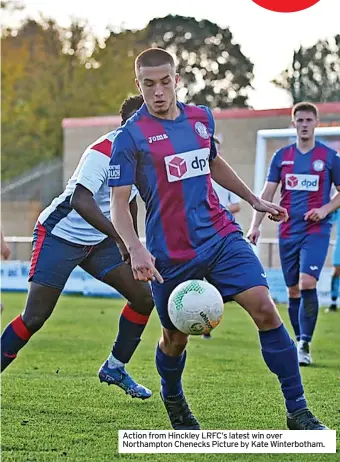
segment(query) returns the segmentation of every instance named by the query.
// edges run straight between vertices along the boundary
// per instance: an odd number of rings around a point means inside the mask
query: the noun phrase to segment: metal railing
[[[11,244],[11,248],[12,252],[11,259],[16,260],[18,253],[18,244],[32,244],[32,237],[14,236],[8,236],[4,238],[6,242]],[[278,252],[274,253],[274,246],[278,246],[278,238],[261,238],[260,243],[268,246],[267,259],[267,267],[271,268],[273,267],[274,257]],[[331,247],[335,245],[335,240],[331,240],[330,243]],[[139,238],[144,245],[145,242],[145,238]]]

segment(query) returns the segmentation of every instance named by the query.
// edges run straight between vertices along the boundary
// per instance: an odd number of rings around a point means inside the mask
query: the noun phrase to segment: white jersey
[[[104,240],[107,236],[96,229],[82,218],[70,205],[72,196],[74,192],[76,185],[79,184],[91,191],[96,202],[103,214],[110,220],[110,191],[107,183],[108,179],[109,165],[111,154],[112,141],[115,135],[115,130],[101,137],[87,148],[83,154],[75,171],[69,180],[63,193],[54,199],[50,205],[42,211],[38,218],[38,222],[44,226],[50,233],[73,243],[84,245],[94,245],[99,243]],[[131,192],[130,201],[136,196],[137,190],[134,185]]]
[[[240,203],[240,199],[237,195],[221,186],[213,180],[212,181],[213,189],[214,189],[218,197],[220,202],[224,207],[228,208],[228,206],[232,204],[236,204]]]

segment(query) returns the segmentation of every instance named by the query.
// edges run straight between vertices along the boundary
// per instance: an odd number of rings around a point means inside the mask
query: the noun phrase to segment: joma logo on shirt
[[[209,158],[210,151],[208,147],[196,150],[182,153],[175,155],[168,156],[164,158],[168,181],[173,182],[208,174],[210,173]]]
[[[164,134],[157,135],[148,137],[148,143],[151,144],[154,142],[158,141],[162,141],[163,140],[168,139],[168,135],[164,133]]]
[[[319,190],[319,175],[290,174],[286,174],[285,179],[285,186],[286,190],[312,191],[311,192]]]

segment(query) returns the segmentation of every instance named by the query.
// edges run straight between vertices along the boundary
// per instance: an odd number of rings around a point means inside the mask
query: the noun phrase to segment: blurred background
[[[288,128],[290,124],[290,109],[293,103],[306,100],[318,103],[322,126],[340,126],[340,41],[339,28],[340,6],[336,0],[323,0],[309,10],[292,14],[277,14],[262,9],[249,0],[241,0],[222,6],[217,2],[205,7],[195,2],[174,2],[164,5],[154,1],[139,6],[127,1],[114,7],[111,1],[99,0],[85,6],[83,2],[62,0],[52,2],[6,0],[1,2],[2,50],[2,100],[1,221],[5,235],[11,246],[13,259],[24,261],[30,258],[30,239],[37,216],[64,187],[85,148],[98,137],[119,125],[118,110],[124,98],[136,93],[133,70],[134,57],[142,50],[151,46],[162,47],[175,54],[181,79],[178,91],[178,99],[186,103],[205,104],[214,109],[221,154],[231,164],[250,187],[254,187],[254,171],[257,131],[261,129]],[[280,267],[276,247],[276,227],[268,221],[262,234],[269,242],[260,249],[265,266]],[[249,226],[252,210],[244,203],[237,218],[246,232]],[[291,141],[286,138],[267,142],[267,164],[274,150]],[[140,205],[140,235],[144,235],[144,207]],[[325,141],[340,151],[340,136]]]

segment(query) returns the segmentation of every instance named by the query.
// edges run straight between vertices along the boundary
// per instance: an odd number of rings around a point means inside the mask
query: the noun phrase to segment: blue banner
[[[72,272],[65,286],[63,293],[70,294],[81,294],[87,296],[120,297],[119,292],[106,284],[96,279],[87,273],[82,268],[77,267]],[[30,262],[12,261],[1,261],[1,291],[20,291],[27,292],[29,287],[28,278],[30,266]]]
[[[117,297],[121,297],[118,291],[104,283],[99,281],[77,266],[71,274],[63,292],[67,294],[80,294],[86,296]],[[1,290],[6,291],[20,291],[27,292],[28,288],[28,279],[30,264],[29,262],[13,261],[1,261]],[[266,272],[271,294],[276,303],[286,303],[288,299],[282,272],[280,268],[267,268]],[[330,303],[330,286],[332,269],[326,268],[322,271],[318,286],[318,291],[320,304],[327,305]]]

